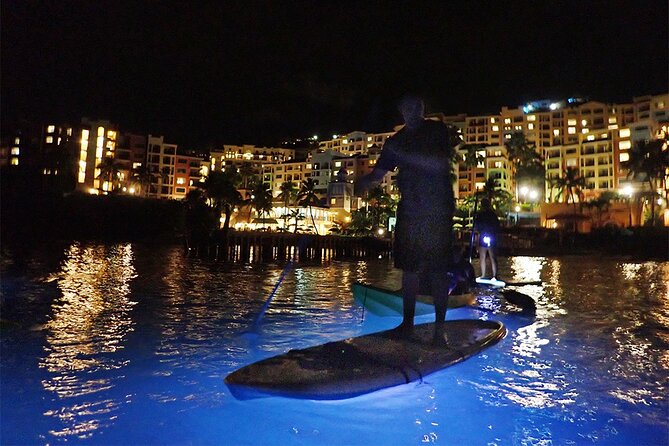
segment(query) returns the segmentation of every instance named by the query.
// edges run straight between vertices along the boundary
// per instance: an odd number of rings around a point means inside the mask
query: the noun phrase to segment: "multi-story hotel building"
[[[209,161],[199,156],[185,154],[180,152],[177,145],[166,143],[163,136],[156,136],[148,135],[147,170],[153,175],[147,196],[152,198],[184,200],[188,192],[198,187],[208,172]]]

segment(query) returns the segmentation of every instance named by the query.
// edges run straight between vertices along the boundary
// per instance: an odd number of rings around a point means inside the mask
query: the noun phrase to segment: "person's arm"
[[[375,166],[373,170],[369,174],[365,175],[356,181],[354,189],[355,189],[355,195],[361,195],[361,194],[377,184],[381,181],[388,171],[382,168]]]
[[[433,153],[403,152],[390,145],[388,149],[397,160],[404,164],[407,164],[425,171],[433,173],[446,173],[452,170],[454,161],[453,158],[459,139],[450,129],[443,125],[432,130],[439,132],[439,147],[438,151]]]
[[[395,151],[393,154],[396,159],[400,160],[402,164],[409,165],[431,173],[442,173],[447,172],[451,169],[452,159],[449,153],[441,153],[429,154],[423,153]]]

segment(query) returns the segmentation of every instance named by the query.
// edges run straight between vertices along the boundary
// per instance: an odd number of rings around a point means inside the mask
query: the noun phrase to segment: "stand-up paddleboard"
[[[459,362],[494,344],[505,336],[506,330],[501,322],[476,320],[455,320],[445,322],[445,333],[449,344],[436,346],[433,341],[434,323],[416,325],[413,337],[401,338],[390,330],[289,352],[248,365],[228,375],[224,380],[234,396],[239,399],[247,399],[271,395],[308,399],[343,399],[418,380],[429,374]]]
[[[401,291],[397,291],[374,286],[359,282],[355,282],[352,286],[354,299],[372,313],[379,316],[397,316],[403,314],[403,300]],[[433,298],[428,295],[418,295],[416,305],[416,316],[434,314],[434,307]],[[448,308],[456,308],[468,305],[472,305],[476,303],[476,299],[473,293],[467,293],[449,296]]]
[[[486,278],[478,277],[480,278],[476,278],[476,283],[484,285],[493,286],[491,287],[501,288],[506,286],[506,284],[504,281],[498,280],[494,278]]]

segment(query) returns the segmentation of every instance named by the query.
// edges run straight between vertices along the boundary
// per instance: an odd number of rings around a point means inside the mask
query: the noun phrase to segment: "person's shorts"
[[[417,216],[405,217],[399,216],[397,223],[393,250],[395,267],[409,272],[429,271],[436,272],[449,271],[453,263],[453,249],[452,216]]]
[[[497,237],[499,236],[487,234],[481,234],[479,235],[478,246],[481,248],[495,248],[497,245]],[[487,240],[486,237],[490,237]]]

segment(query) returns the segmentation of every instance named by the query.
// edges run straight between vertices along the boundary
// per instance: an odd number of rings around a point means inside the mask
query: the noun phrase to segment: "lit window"
[[[348,139],[344,139],[343,142],[343,144],[348,144]]]
[[[568,125],[571,126],[575,126],[576,124],[576,119],[568,119]]]
[[[491,117],[490,120],[491,123],[496,123],[496,121],[497,121],[495,117]]]
[[[588,135],[587,137],[587,141],[593,141],[595,138],[595,136],[593,135]]]
[[[335,198],[331,198],[330,203],[332,205],[336,205],[337,199]]]
[[[511,139],[511,135],[509,134],[505,134],[505,139]]]
[[[16,156],[20,155],[20,152],[19,147],[13,147],[11,150],[11,155],[16,155]]]
[[[625,141],[621,141],[619,144],[619,149],[622,150],[629,150],[631,147],[631,141],[627,140]]]
[[[527,120],[530,121],[536,121],[536,115],[527,115]]]
[[[20,138],[18,137],[16,137],[14,141],[15,144],[18,145],[20,144]]]
[[[621,138],[625,138],[630,136],[630,129],[628,128],[624,128],[626,129],[621,129],[619,135]]]
[[[505,118],[504,121],[505,124],[509,124],[511,123],[511,119],[509,118]]]
[[[583,128],[582,131],[583,134],[587,134],[589,131],[589,129],[587,128]]]
[[[493,127],[492,125],[492,129],[494,132],[498,132],[499,131],[499,127],[498,125],[494,125]]]
[[[68,136],[72,136],[72,128],[68,128],[67,130],[67,134]]]
[[[568,127],[568,135],[569,133],[571,135],[576,134],[576,131],[575,127]]]
[[[665,102],[663,101],[661,101],[657,103],[656,106],[659,109],[661,109],[665,107]]]
[[[47,133],[54,133],[55,131],[55,126],[53,125],[49,125],[47,128]]]
[[[181,177],[177,178],[177,181],[176,181],[178,185],[182,185],[185,184],[185,178]]]
[[[528,129],[531,130],[535,129],[534,128],[534,124],[533,123],[529,123],[528,125]]]
[[[553,135],[557,137],[558,135],[559,137],[560,131],[559,129],[558,129],[554,129],[553,131]]]
[[[335,163],[335,167],[341,167],[342,165],[341,161],[336,161]]]
[[[46,143],[49,144],[53,143],[53,137],[51,136],[47,136],[46,139]]]
[[[620,153],[619,158],[620,162],[627,162],[629,159],[629,153]]]
[[[617,118],[615,117],[609,117],[608,120],[609,124],[613,124],[617,123]]]
[[[522,125],[518,125],[514,126],[514,129],[517,130],[522,130]]]
[[[98,126],[97,135],[100,137],[104,137],[105,131],[104,127],[100,126],[99,128]]]
[[[587,126],[588,123],[586,119],[584,119],[581,121],[581,125],[583,126]]]
[[[14,157],[12,158],[11,159],[11,165],[18,165],[19,163],[19,159],[15,157]]]

